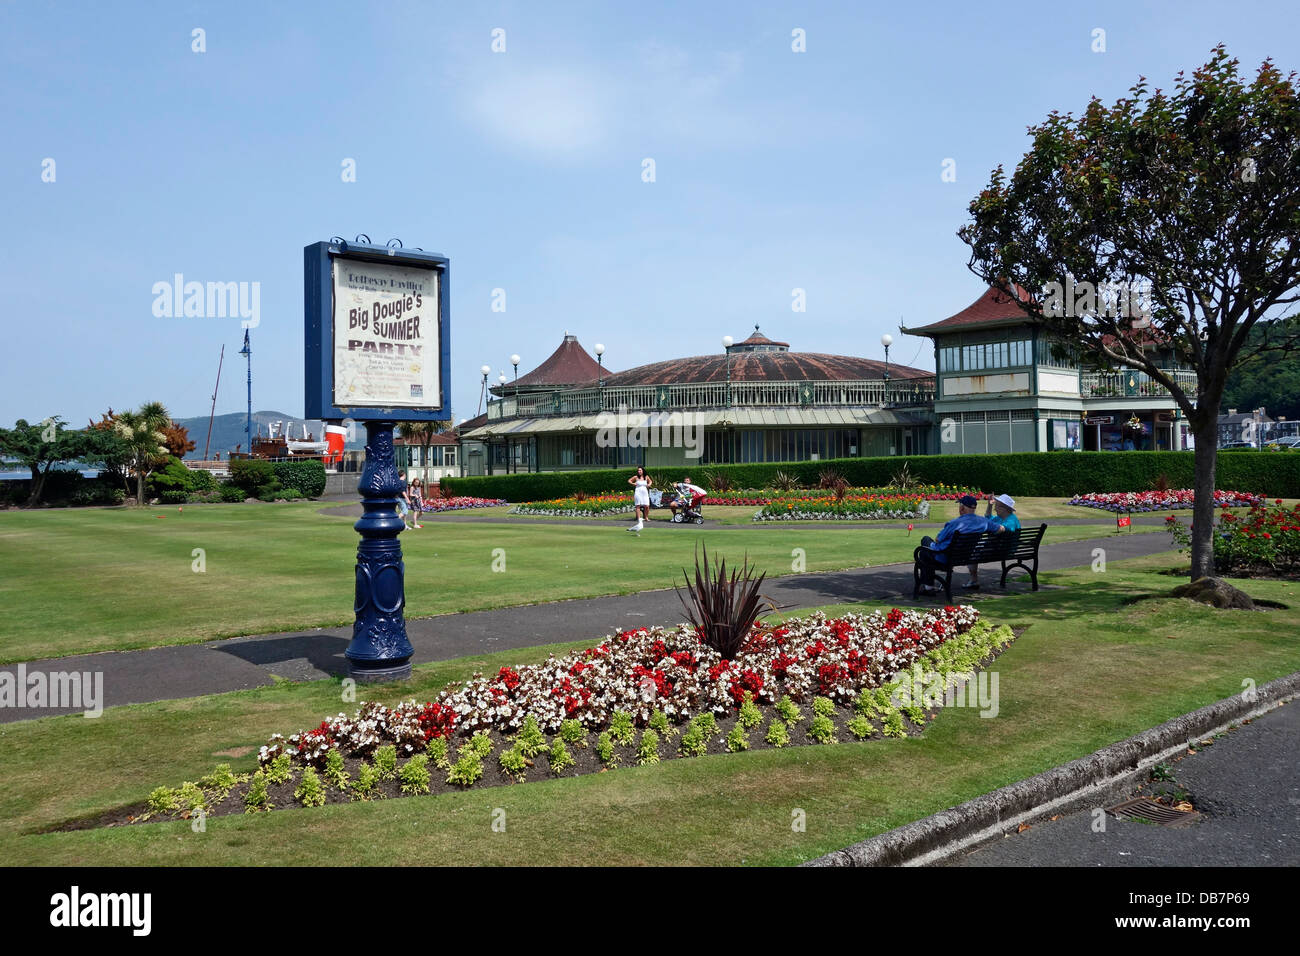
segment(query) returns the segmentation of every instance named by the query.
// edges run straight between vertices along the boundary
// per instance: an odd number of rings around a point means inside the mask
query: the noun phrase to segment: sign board
[[[1131,516],[1127,514],[1117,515],[1116,521],[1117,529],[1127,527],[1131,527]]]
[[[1112,424],[1114,420],[1113,416],[1100,416],[1098,417],[1092,417],[1085,419],[1085,424],[1090,425],[1095,425]]]
[[[335,240],[308,245],[304,251],[305,298],[305,417],[326,419],[438,421],[451,419],[447,385],[450,365],[449,334],[449,259],[425,252]]]

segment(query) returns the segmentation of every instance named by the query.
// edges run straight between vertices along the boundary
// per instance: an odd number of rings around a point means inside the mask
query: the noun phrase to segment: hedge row
[[[326,473],[323,463],[318,460],[274,462],[274,476],[285,489],[295,489],[307,498],[318,498],[323,494],[326,486]]]
[[[125,500],[126,495],[123,489],[104,478],[87,479],[78,472],[61,469],[50,471],[43,486],[40,504],[53,506],[119,504]],[[0,480],[0,504],[23,505],[30,497],[31,479]]]
[[[323,494],[326,484],[326,474],[323,464],[318,460],[268,462],[261,459],[236,459],[230,463],[230,482],[244,489],[251,495],[263,497],[279,490],[293,490],[305,497],[316,498]]]
[[[1147,490],[1162,474],[1172,489],[1193,487],[1194,461],[1192,452],[1063,452],[978,455],[942,455],[836,459],[827,461],[701,466],[686,468],[695,482],[709,488],[711,474],[727,474],[734,488],[760,488],[768,485],[778,470],[793,476],[802,484],[815,485],[822,470],[835,469],[853,486],[885,486],[905,464],[919,483],[942,483],[1014,495],[1070,498],[1075,494]],[[562,497],[581,491],[591,494],[626,488],[633,469],[625,469],[442,478],[442,494],[503,498],[513,503]],[[1230,451],[1219,454],[1216,481],[1218,488],[1283,497],[1300,497],[1300,454],[1247,451]],[[683,469],[650,469],[657,488],[681,479]]]

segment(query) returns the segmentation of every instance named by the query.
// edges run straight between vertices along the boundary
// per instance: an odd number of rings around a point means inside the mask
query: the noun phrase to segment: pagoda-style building
[[[971,305],[944,320],[902,331],[932,338],[937,372],[933,414],[937,442],[932,452],[972,454],[1060,450],[1179,450],[1186,447],[1187,428],[1171,395],[1143,373],[1124,368],[1101,369],[1083,362],[1068,343],[1053,342],[1006,293],[990,287]],[[1167,351],[1159,365],[1194,390],[1195,373],[1179,368]],[[1027,302],[1029,293],[1017,286],[1014,292]],[[1143,345],[1160,355],[1158,342]]]

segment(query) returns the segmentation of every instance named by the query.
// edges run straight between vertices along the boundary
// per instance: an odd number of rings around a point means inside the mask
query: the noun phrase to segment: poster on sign
[[[1117,530],[1124,528],[1131,528],[1131,516],[1127,514],[1123,514],[1121,515],[1117,515],[1116,522],[1117,526]]]
[[[449,369],[449,261],[444,257],[424,252],[337,240],[312,244],[305,248],[306,416],[338,421],[450,420],[450,409],[445,392]]]
[[[425,407],[438,397],[438,273],[432,270],[337,258],[333,259],[333,403],[338,407]]]

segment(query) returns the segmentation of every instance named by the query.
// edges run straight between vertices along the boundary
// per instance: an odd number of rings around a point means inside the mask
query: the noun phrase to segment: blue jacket
[[[958,516],[945,524],[930,547],[936,553],[936,558],[942,561],[943,553],[951,542],[953,535],[958,533],[981,532],[992,530],[989,519],[975,514],[969,514]]]

